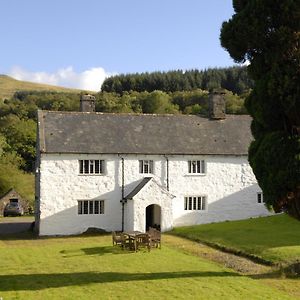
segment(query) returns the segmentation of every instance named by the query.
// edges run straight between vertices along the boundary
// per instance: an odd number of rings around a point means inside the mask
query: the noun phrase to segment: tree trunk
[[[274,211],[277,212],[283,211],[286,213],[290,216],[298,220],[300,220],[300,186],[298,186],[296,190],[293,192],[288,193],[287,196],[284,197],[279,200],[274,207]]]

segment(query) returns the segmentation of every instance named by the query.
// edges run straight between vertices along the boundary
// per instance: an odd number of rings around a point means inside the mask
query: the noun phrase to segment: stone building
[[[17,202],[21,204],[24,209],[25,212],[28,212],[28,203],[15,189],[11,189],[3,195],[0,199],[0,215],[3,216],[3,212],[6,205],[7,204],[13,202]]]
[[[222,100],[217,94],[217,109],[211,108],[213,112],[209,118],[193,115],[154,115],[97,113],[90,110],[94,105],[81,103],[82,112],[68,112],[38,111],[37,165],[36,176],[36,225],[40,235],[58,235],[77,234],[85,231],[90,227],[97,227],[108,231],[117,230],[135,230],[144,231],[150,226],[158,227],[163,231],[179,226],[248,218],[270,214],[263,204],[262,194],[247,159],[247,151],[252,138],[250,130],[251,117],[244,115],[226,115],[220,105]],[[82,101],[93,101],[93,97],[82,97]]]

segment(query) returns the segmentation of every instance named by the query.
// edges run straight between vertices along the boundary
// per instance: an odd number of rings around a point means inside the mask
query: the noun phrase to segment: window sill
[[[102,173],[100,174],[78,174],[78,176],[106,176],[107,174]]]
[[[188,173],[183,176],[188,177],[194,177],[197,176],[195,177],[200,176],[202,177],[208,175],[205,173]]]
[[[184,212],[189,212],[202,213],[207,213],[208,212],[207,208],[206,210],[184,210]]]
[[[104,214],[77,214],[77,216],[104,216]]]
[[[141,175],[149,177],[154,177],[155,174],[153,173],[139,173],[139,175]]]

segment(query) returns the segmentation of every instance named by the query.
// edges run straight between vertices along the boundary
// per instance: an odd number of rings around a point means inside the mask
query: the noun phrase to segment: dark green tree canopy
[[[196,90],[194,89],[210,90],[216,88],[221,88],[229,90],[236,94],[241,94],[246,92],[253,87],[253,81],[249,78],[245,67],[230,67],[228,68],[215,68],[204,70],[192,70],[184,71],[180,70],[164,72],[141,73],[116,75],[108,78],[103,82],[101,89],[102,91],[107,92],[122,93],[131,91],[144,92],[144,91],[151,92],[158,90],[166,92],[187,91]]]
[[[300,0],[232,0],[235,13],[229,21],[223,23],[221,34],[221,45],[227,49],[233,59],[237,62],[249,61],[248,71],[250,76],[254,79],[255,85],[253,91],[246,100],[246,107],[253,118],[252,131],[255,140],[252,144],[249,151],[249,160],[259,184],[263,190],[267,204],[277,211],[283,210],[300,220],[300,72]]]

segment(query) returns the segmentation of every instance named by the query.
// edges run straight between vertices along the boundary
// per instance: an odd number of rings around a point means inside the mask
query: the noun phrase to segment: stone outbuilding
[[[7,204],[12,202],[16,202],[21,204],[24,209],[24,212],[28,212],[28,202],[13,188],[12,188],[2,196],[1,195],[0,202],[0,215],[3,216],[3,212],[6,205]]]

